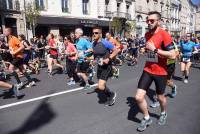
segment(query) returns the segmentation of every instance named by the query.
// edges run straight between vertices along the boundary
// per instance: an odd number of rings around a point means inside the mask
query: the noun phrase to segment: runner
[[[106,40],[110,42],[117,48],[118,52],[118,54],[121,50],[120,51],[120,46],[121,46],[119,42],[111,36],[111,33],[107,32],[106,35]],[[112,72],[114,73],[112,73],[114,77],[118,78],[119,76],[119,68],[116,67],[112,65]],[[116,56],[113,60],[118,60]]]
[[[93,44],[94,54],[95,60],[96,58],[98,63],[97,70],[98,88],[100,90],[104,91],[107,97],[108,98],[106,103],[104,105],[111,106],[115,103],[116,93],[111,91],[110,90],[106,85],[106,81],[107,81],[112,71],[112,66],[111,62],[114,57],[118,54],[118,52],[117,48],[113,46],[110,42],[107,41],[102,39],[102,29],[98,27],[94,28],[93,27],[93,32],[94,40]],[[110,54],[111,50],[113,52]]]
[[[18,84],[18,88],[20,88],[24,85],[23,84],[20,80],[17,73],[16,74],[15,69],[19,69],[24,75],[27,79],[28,81],[28,85],[26,85],[26,87],[30,87],[35,85],[35,83],[29,75],[25,70],[23,67],[23,55],[24,45],[21,43],[20,43],[19,39],[12,35],[11,32],[12,34],[12,29],[10,28],[6,28],[5,31],[5,35],[6,35],[8,39],[8,43],[10,51],[10,55],[11,54],[13,58],[10,65],[9,66],[9,72],[13,74],[14,75],[16,79]]]
[[[50,48],[49,55],[47,58],[48,64],[48,74],[51,78],[52,76],[52,67],[53,69],[52,63],[58,67],[60,67],[62,70],[63,72],[64,68],[61,64],[58,63],[58,53],[56,43],[54,37],[55,36],[51,33],[49,34],[50,38],[48,42],[48,47]]]
[[[14,93],[14,95],[17,99],[21,99],[24,95],[25,94],[20,93],[17,86],[15,85],[10,84],[1,80],[0,81],[0,87],[5,88],[7,91],[8,92],[12,94],[13,95]]]
[[[78,53],[78,66],[77,71],[78,69],[78,75],[80,75],[83,80],[85,84],[84,89],[87,90],[91,89],[91,88],[88,82],[88,70],[90,62],[90,61],[85,60],[90,57],[93,51],[92,46],[92,44],[88,41],[86,39],[82,38],[83,34],[83,30],[80,28],[76,28],[78,29],[75,29],[76,46]]]
[[[183,81],[186,85],[188,82],[190,68],[192,64],[193,59],[192,56],[193,54],[198,53],[198,51],[196,47],[195,48],[195,43],[191,41],[191,35],[189,34],[188,33],[184,39],[184,41],[181,45],[181,57],[182,55],[181,60],[181,71],[184,78],[184,81]]]
[[[167,87],[168,85],[171,89],[171,97],[173,97],[174,98],[177,94],[177,87],[174,83],[172,79],[172,75],[173,76],[175,72],[175,68],[176,62],[175,64],[176,60],[174,59],[168,59],[167,62],[167,74],[168,72],[167,79]],[[150,106],[150,107],[155,108],[159,106],[160,106],[160,104],[158,100],[157,101],[157,96],[156,98],[155,96],[154,101]],[[178,47],[175,42],[171,43],[173,44],[174,49],[176,53],[176,57],[177,55],[178,57],[179,51]],[[168,29],[166,25],[164,24],[161,25],[161,26],[163,30],[166,30],[164,31],[168,32]]]
[[[66,66],[69,78],[70,78],[70,81],[66,84],[71,85],[75,85],[76,81],[78,81],[79,78],[78,78],[76,70],[77,62],[77,49],[76,49],[74,44],[71,43],[71,36],[65,36],[64,39],[64,44],[66,47],[65,51],[66,59]]]
[[[152,123],[152,119],[150,117],[147,106],[147,103],[145,99],[145,96],[148,91],[149,88],[153,81],[155,82],[156,88],[156,93],[158,97],[158,99],[161,105],[161,112],[158,124],[163,125],[166,123],[167,116],[166,109],[166,98],[164,95],[166,85],[167,77],[167,58],[171,59],[175,59],[176,55],[174,49],[172,49],[172,39],[170,35],[165,31],[159,27],[161,20],[161,16],[159,12],[155,11],[148,13],[147,22],[149,30],[150,31],[145,34],[146,42],[146,47],[147,53],[146,62],[142,76],[141,76],[138,84],[138,88],[136,93],[135,98],[140,109],[144,116],[138,128],[136,129],[139,131],[144,131],[147,127],[149,125]]]

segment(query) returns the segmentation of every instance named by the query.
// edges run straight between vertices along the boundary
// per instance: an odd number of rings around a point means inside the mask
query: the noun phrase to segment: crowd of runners
[[[196,37],[189,33],[183,36],[179,36],[171,37],[171,36],[166,25],[162,24],[160,12],[149,12],[146,22],[148,25],[149,30],[144,37],[133,36],[131,35],[127,37],[114,36],[108,32],[103,35],[101,27],[94,27],[92,33],[92,37],[84,36],[84,32],[81,28],[77,28],[68,35],[64,36],[55,35],[51,33],[46,37],[42,36],[32,38],[30,41],[26,40],[25,35],[21,34],[16,37],[12,35],[12,28],[6,28],[0,36],[0,56],[1,60],[0,73],[0,86],[7,92],[19,99],[26,95],[19,91],[20,88],[25,87],[37,86],[32,76],[33,73],[40,75],[40,68],[46,68],[47,77],[54,77],[54,70],[56,69],[68,75],[69,81],[67,82],[67,86],[75,85],[77,83],[84,87],[84,90],[90,90],[93,83],[94,85],[94,77],[97,77],[98,89],[106,95],[107,99],[104,105],[111,106],[115,103],[115,101],[117,94],[108,87],[106,83],[109,78],[119,78],[119,66],[126,64],[129,66],[136,66],[139,61],[138,58],[141,54],[146,61],[145,67],[138,83],[138,88],[135,97],[137,103],[144,117],[139,126],[137,131],[144,131],[152,122],[151,118],[150,118],[145,97],[152,82],[155,82],[156,93],[155,100],[150,106],[154,108],[160,106],[161,108],[161,114],[158,122],[160,125],[164,125],[167,119],[165,90],[166,86],[171,87],[171,96],[174,97],[177,95],[177,87],[172,78],[175,72],[175,67],[180,66],[183,77],[183,81],[186,85],[189,81],[190,68],[192,64],[198,64],[200,60],[200,37]],[[21,81],[21,77],[25,77],[29,82],[25,84]],[[16,81],[11,84],[8,77],[13,77]]]

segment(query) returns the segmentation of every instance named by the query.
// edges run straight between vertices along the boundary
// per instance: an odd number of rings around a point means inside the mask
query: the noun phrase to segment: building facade
[[[0,0],[0,29],[2,29],[2,31],[7,27],[11,27],[13,30],[13,34],[15,35],[20,34],[25,32],[25,27],[24,22],[25,24],[24,16],[22,15],[24,15],[22,11],[21,10],[21,6],[22,6],[19,0]]]
[[[197,9],[196,16],[196,20],[195,33],[199,35],[200,37],[200,5]]]
[[[91,36],[92,32],[91,31],[93,26],[101,26],[103,30],[103,32],[108,31],[109,31],[110,21],[115,17],[124,18],[128,20],[134,18],[134,9],[133,0],[29,0],[36,4],[37,8],[38,6],[40,10],[40,15],[37,20],[36,33],[36,35],[46,34],[50,32],[51,32],[57,35],[64,35],[69,34],[72,30],[73,32],[76,27],[80,27],[83,28],[85,36],[86,35],[87,35]]]
[[[127,20],[132,20],[136,23],[134,32],[131,33],[136,34],[143,37],[148,29],[146,22],[147,13],[150,11],[159,11],[162,16],[162,21],[168,26],[169,30],[173,35],[191,33],[199,30],[197,26],[199,22],[196,18],[196,6],[193,5],[190,0],[0,0],[0,26],[2,30],[6,27],[12,27],[15,34],[27,33],[25,13],[25,8],[28,3],[32,2],[32,5],[38,7],[40,11],[40,16],[36,19],[35,32],[38,36],[43,34],[46,35],[50,32],[54,33],[57,35],[64,35],[68,34],[72,31],[77,27],[82,27],[86,35],[91,35],[92,26],[93,27],[97,25],[102,27],[104,32],[109,31],[116,30],[111,25],[113,18],[118,17],[122,22],[121,24],[123,28]]]

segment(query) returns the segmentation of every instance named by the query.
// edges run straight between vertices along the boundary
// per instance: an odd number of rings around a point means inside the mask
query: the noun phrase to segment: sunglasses
[[[156,20],[154,19],[147,19],[146,22],[148,25],[149,21],[152,25]]]
[[[93,32],[93,36],[95,34],[96,35],[100,33],[98,32]]]

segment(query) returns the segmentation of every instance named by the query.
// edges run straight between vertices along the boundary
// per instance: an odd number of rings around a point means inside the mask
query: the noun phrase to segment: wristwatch
[[[158,51],[157,47],[155,50],[154,48],[154,52],[156,55]]]

